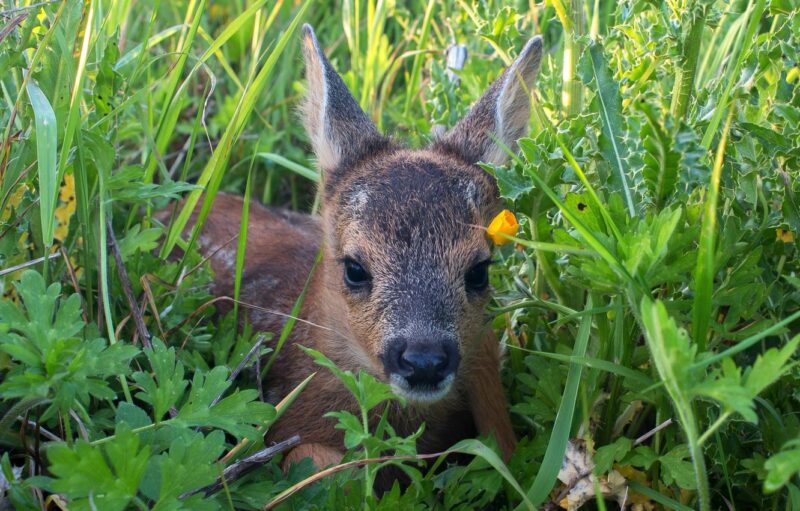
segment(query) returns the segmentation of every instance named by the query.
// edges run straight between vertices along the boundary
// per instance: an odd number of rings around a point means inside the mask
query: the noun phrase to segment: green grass
[[[800,2],[789,0],[630,2],[450,0],[444,2],[200,0],[22,2],[0,1],[0,403],[0,469],[12,487],[5,495],[17,509],[42,509],[55,493],[73,509],[259,509],[280,499],[285,507],[532,508],[568,495],[571,487],[558,480],[564,453],[580,438],[595,458],[595,488],[618,477],[629,483],[631,497],[669,509],[800,509],[800,264],[797,257],[800,234]],[[464,465],[421,465],[413,436],[399,438],[384,420],[374,431],[363,418],[391,394],[369,375],[337,373],[361,403],[362,417],[332,411],[353,442],[344,465],[316,482],[307,462],[284,475],[274,460],[206,495],[190,493],[215,482],[223,469],[265,448],[262,433],[289,407],[308,379],[276,408],[260,402],[252,380],[228,377],[241,362],[267,372],[294,323],[249,354],[262,333],[233,327],[244,309],[216,317],[208,286],[211,274],[193,245],[217,192],[229,191],[295,210],[317,212],[319,178],[295,110],[304,89],[298,25],[309,22],[356,98],[381,128],[416,147],[427,143],[434,125],[452,126],[534,33],[544,35],[546,49],[528,134],[510,166],[489,169],[522,226],[514,243],[497,250],[492,323],[508,350],[503,376],[520,445],[506,466],[489,439],[471,440],[452,448],[475,458]],[[370,492],[378,465],[400,465],[413,483],[379,497]],[[457,87],[446,79],[443,51],[453,43],[466,44],[470,54]],[[234,295],[242,288],[245,236],[239,236]],[[179,236],[198,203],[201,218],[188,240]],[[186,199],[165,225],[153,213],[172,207]],[[180,262],[161,259],[177,246],[185,252]],[[606,493],[596,508],[614,509],[615,496]],[[122,290],[129,283],[136,302],[132,307]],[[145,350],[142,327],[154,338]]]

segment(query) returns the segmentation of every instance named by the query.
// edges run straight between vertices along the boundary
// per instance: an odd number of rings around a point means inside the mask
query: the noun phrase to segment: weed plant
[[[0,500],[17,509],[141,509],[383,508],[490,509],[580,507],[590,497],[598,510],[625,504],[636,509],[800,509],[800,262],[800,4],[797,0],[451,1],[174,0],[3,0],[0,7]],[[303,87],[298,26],[311,22],[354,95],[379,126],[418,147],[430,141],[433,131],[451,127],[533,34],[543,34],[546,48],[528,136],[519,141],[520,152],[508,167],[487,167],[522,227],[514,242],[499,249],[491,280],[497,292],[489,315],[507,350],[503,375],[520,447],[505,466],[490,439],[469,440],[452,447],[467,460],[457,465],[435,455],[425,465],[412,437],[399,437],[385,420],[371,431],[365,417],[396,397],[373,376],[341,372],[317,352],[320,371],[334,371],[361,403],[361,417],[332,409],[349,451],[342,464],[316,477],[308,459],[284,473],[263,436],[304,386],[273,407],[260,399],[257,379],[288,337],[293,321],[281,332],[236,331],[247,306],[217,316],[208,287],[211,277],[192,236],[179,236],[197,204],[201,223],[219,191],[228,191],[299,211],[317,211],[314,164],[295,112]],[[371,487],[381,468],[388,465],[404,472],[409,484],[376,496]],[[470,56],[461,70],[446,69],[444,51],[452,44],[465,44]],[[245,236],[241,235],[234,298],[238,298]],[[168,222],[154,213],[174,210]],[[167,259],[177,246],[183,257]]]

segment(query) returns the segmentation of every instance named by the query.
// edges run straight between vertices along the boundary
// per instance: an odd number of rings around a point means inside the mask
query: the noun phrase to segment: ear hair
[[[355,159],[367,149],[376,144],[384,144],[388,141],[378,133],[377,129],[355,100],[340,77],[332,67],[321,48],[312,27],[306,23],[303,28],[303,51],[305,59],[308,90],[305,100],[301,106],[305,126],[318,160],[318,164],[323,175],[332,172],[344,162]]]
[[[530,113],[530,92],[539,71],[543,49],[542,36],[536,36],[529,41],[509,68],[492,84],[464,118],[459,121],[454,128],[435,143],[433,147],[454,153],[471,163],[482,161],[498,165],[504,163],[508,158],[503,146],[514,149],[518,138],[524,135],[528,124]]]

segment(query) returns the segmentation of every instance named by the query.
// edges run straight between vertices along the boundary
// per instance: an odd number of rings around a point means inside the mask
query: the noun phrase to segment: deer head
[[[311,27],[306,25],[302,34],[309,91],[302,108],[306,128],[315,152],[322,178],[325,267],[331,289],[346,303],[346,324],[358,351],[367,358],[376,373],[391,383],[394,392],[416,403],[437,402],[450,392],[475,351],[485,326],[484,310],[490,297],[488,272],[493,248],[483,229],[501,209],[495,179],[476,164],[480,162],[502,164],[518,138],[526,133],[530,108],[530,90],[538,73],[542,52],[542,38],[533,37],[512,64],[453,129],[424,149],[410,150],[382,135],[357,103],[324,54]]]

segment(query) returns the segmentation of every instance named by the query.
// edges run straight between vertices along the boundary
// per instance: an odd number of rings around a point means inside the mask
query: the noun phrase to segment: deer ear
[[[498,165],[503,163],[509,158],[503,146],[515,149],[517,139],[525,134],[530,115],[530,92],[539,71],[543,45],[541,36],[536,36],[529,41],[512,64],[489,88],[463,119],[458,122],[455,127],[436,143],[437,147],[454,152],[466,160],[473,163],[481,161]]]
[[[312,27],[306,23],[303,28],[303,47],[308,85],[307,97],[301,106],[305,127],[318,160],[319,167],[323,174],[332,172],[344,162],[356,159],[373,144],[384,139],[353,97],[322,51]]]

